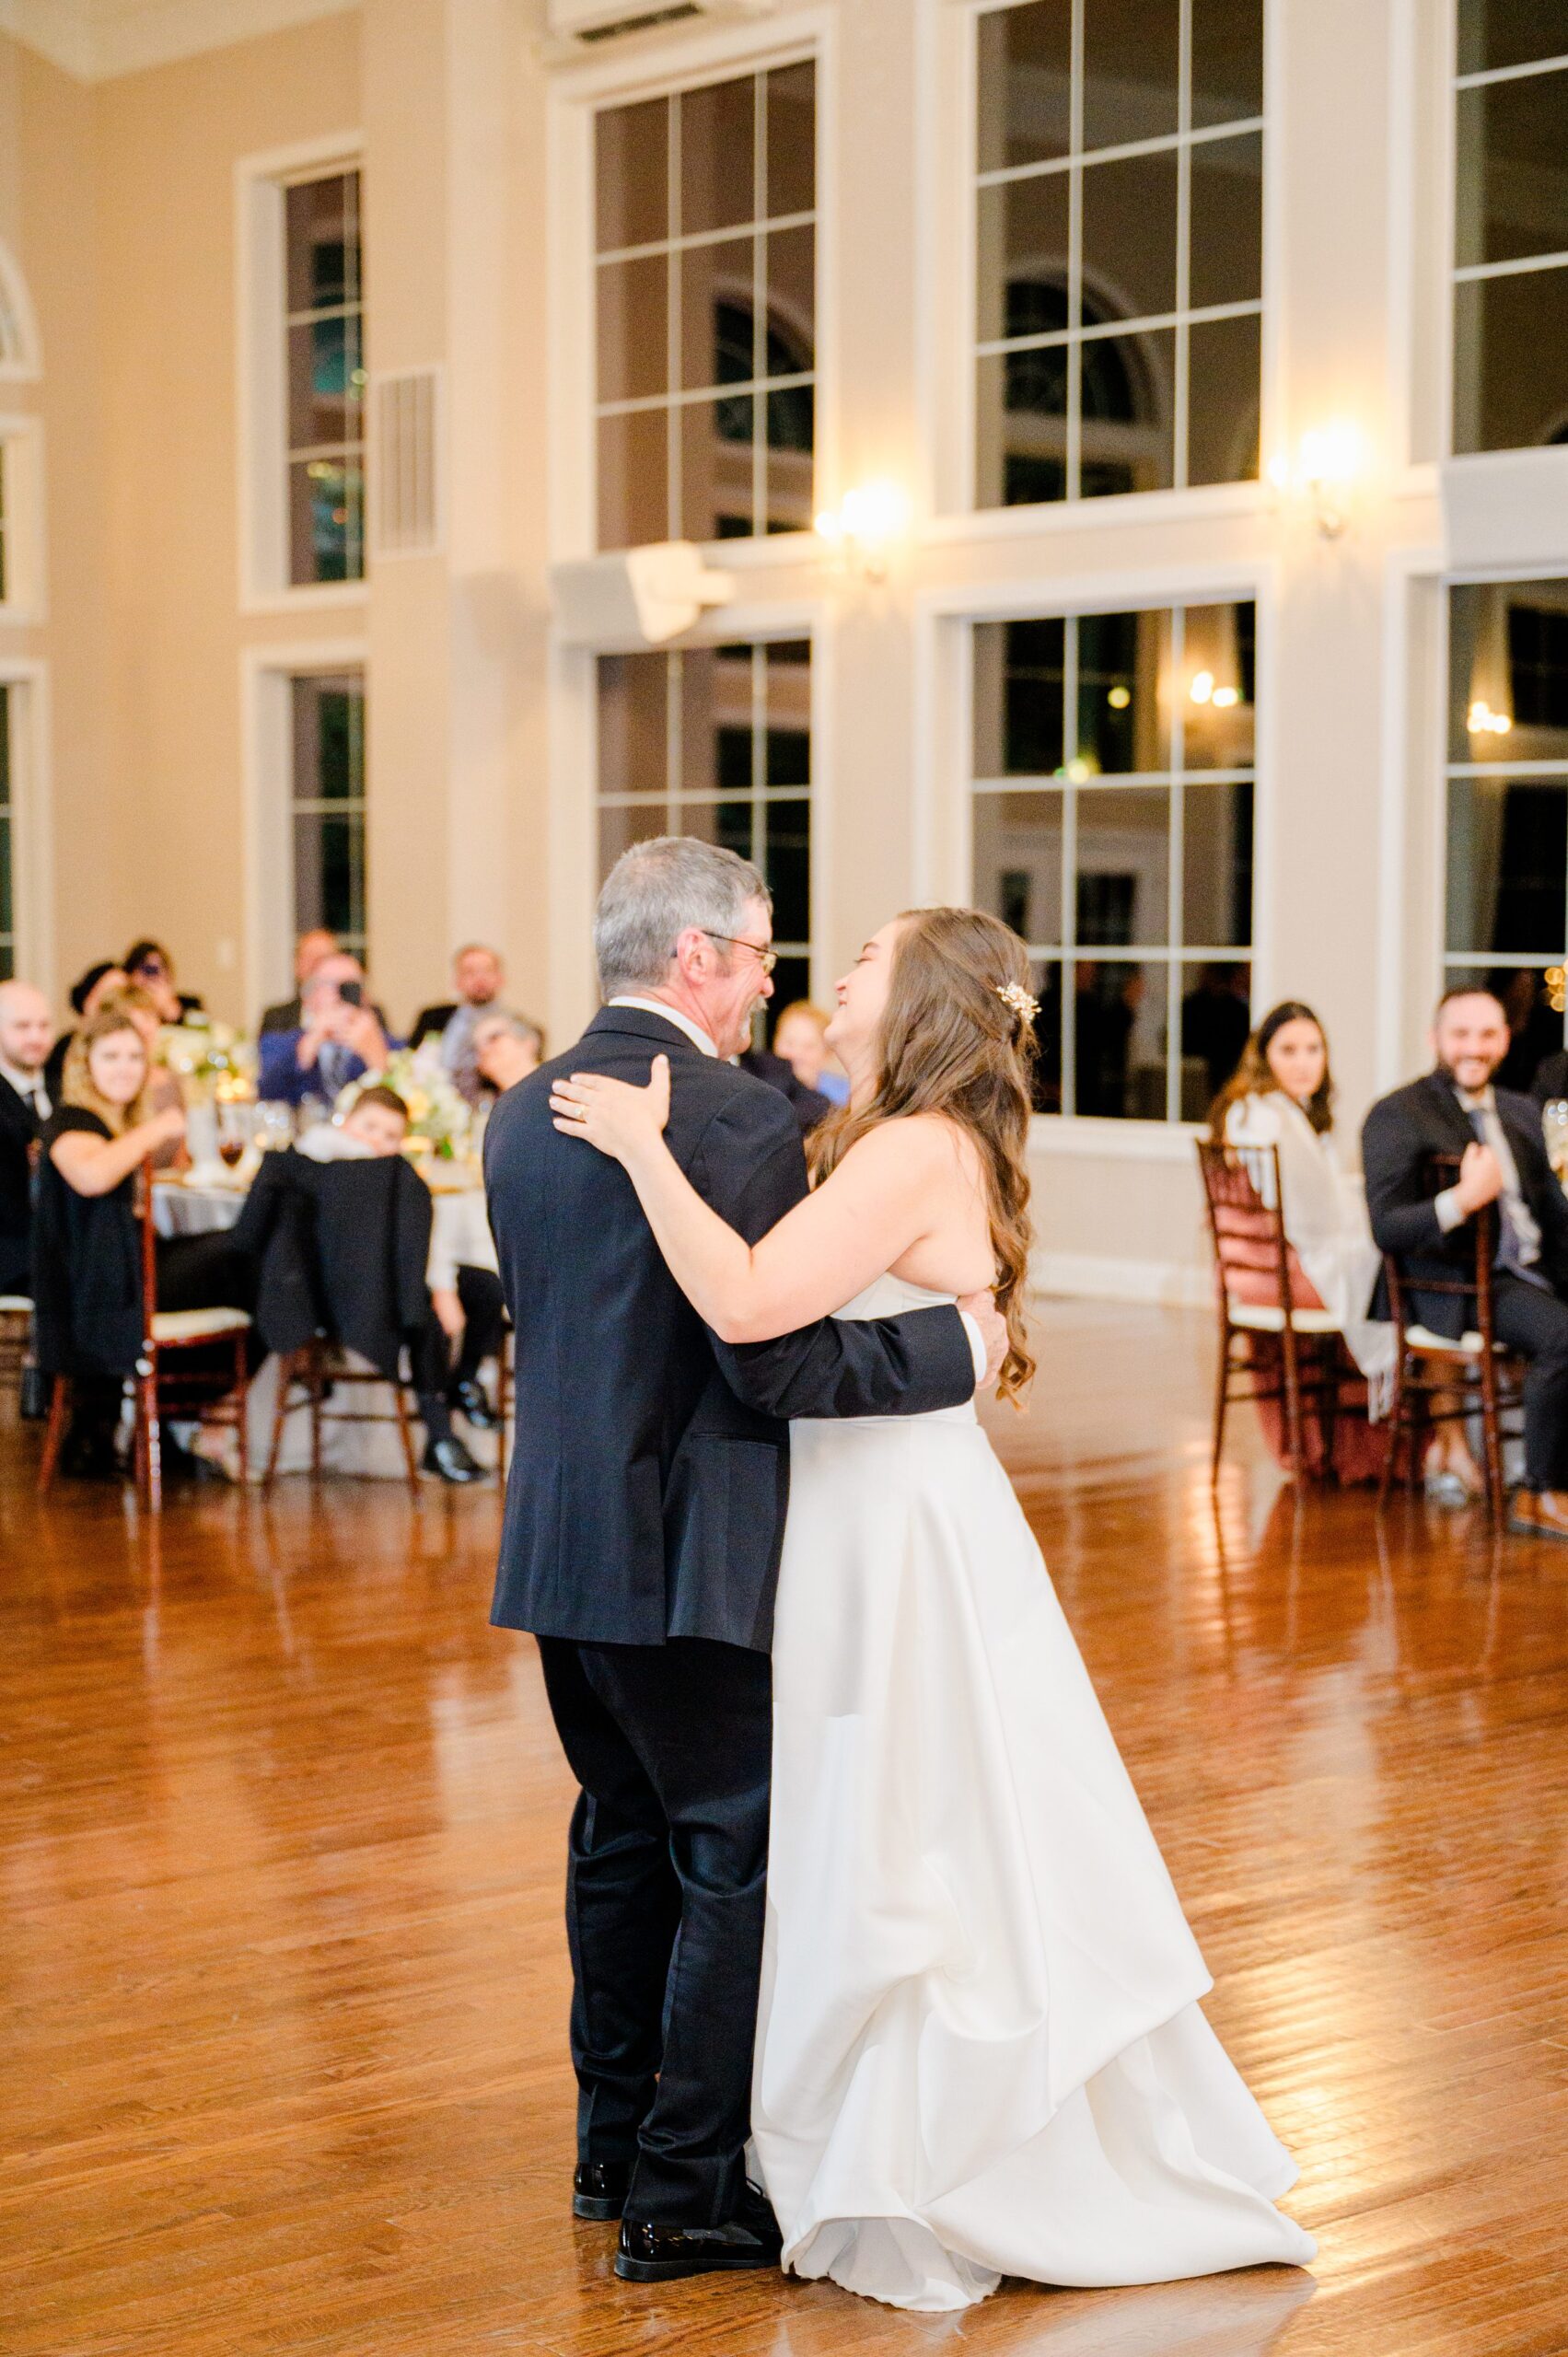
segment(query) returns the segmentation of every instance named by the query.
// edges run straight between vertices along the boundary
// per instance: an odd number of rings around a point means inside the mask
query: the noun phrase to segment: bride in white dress
[[[914,1418],[796,1423],[773,1654],[775,1725],[768,1913],[753,2090],[755,2158],[782,2226],[784,2268],[912,2310],[955,2310],[988,2295],[1005,2273],[1061,2285],[1126,2285],[1314,2257],[1314,2242],[1273,2204],[1297,2174],[1199,2010],[1211,1982],[1026,1522],[970,1405]],[[715,1333],[738,1343],[778,1335],[824,1315],[876,1318],[993,1284],[1010,1331],[999,1387],[1015,1396],[1033,1371],[1026,1341],[1028,1072],[1033,1008],[1023,946],[994,918],[937,909],[903,915],[876,935],[839,989],[830,1040],[853,1082],[850,1106],[823,1131],[815,1192],[750,1248],[699,1199],[663,1144],[668,1064],[656,1058],[646,1090],[588,1075],[556,1085],[557,1124],[622,1161],[676,1279]]]

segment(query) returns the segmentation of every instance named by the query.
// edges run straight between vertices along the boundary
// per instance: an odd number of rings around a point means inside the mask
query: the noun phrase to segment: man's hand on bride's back
[[[669,1059],[661,1053],[653,1059],[647,1086],[640,1087],[598,1074],[576,1074],[552,1083],[550,1103],[555,1129],[561,1133],[586,1141],[624,1165],[640,1148],[657,1143],[668,1120],[670,1097]]]
[[[976,1388],[988,1389],[995,1382],[1006,1353],[1008,1341],[1005,1320],[997,1310],[993,1296],[989,1291],[981,1291],[960,1297],[956,1305],[959,1312],[973,1318],[978,1325],[986,1352],[986,1364],[983,1379]]]

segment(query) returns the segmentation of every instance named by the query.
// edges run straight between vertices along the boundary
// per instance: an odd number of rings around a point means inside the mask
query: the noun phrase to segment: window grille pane
[[[764,248],[768,309],[763,359],[765,374],[770,377],[811,371],[815,363],[816,235],[812,226],[804,225],[768,234]]]
[[[1191,120],[1196,129],[1221,122],[1260,115],[1263,103],[1263,0],[1191,0]]]
[[[1530,447],[1568,438],[1568,268],[1459,283],[1455,289],[1455,453]]]
[[[981,508],[1056,502],[1067,497],[1067,420],[1070,377],[1076,374],[1076,349],[1059,347],[981,358],[977,364],[976,505]]]
[[[1240,137],[1199,143],[1191,148],[1190,300],[1192,309],[1258,300],[1261,295],[1262,136],[1250,133]]]
[[[1079,495],[1085,499],[1167,488],[1174,482],[1175,335],[1169,329],[1122,337],[1093,339],[1080,347],[1081,449]]]
[[[698,541],[750,536],[754,528],[753,432],[756,404],[751,395],[736,395],[714,401],[700,401],[684,404],[679,412],[681,470],[679,537]]]
[[[598,496],[600,546],[617,548],[663,541],[670,537],[668,456],[668,417],[663,409],[612,415],[599,420],[598,437]]]
[[[1082,174],[1083,270],[1086,322],[1169,315],[1176,307],[1177,161],[1174,150],[1087,165]]]
[[[1189,331],[1187,451],[1186,482],[1194,485],[1255,479],[1260,471],[1260,318],[1256,314],[1193,324]]]
[[[1557,584],[1557,604],[1510,601],[1507,617],[1508,670],[1511,686],[1513,720],[1516,727],[1554,732],[1562,742],[1540,748],[1543,757],[1552,758],[1568,752],[1568,584]]]
[[[1474,175],[1473,185],[1462,190],[1457,226],[1456,260],[1463,265],[1568,251],[1568,176],[1563,168],[1563,143],[1568,132],[1568,68],[1458,92],[1458,151]],[[1562,39],[1568,43],[1568,10],[1563,11]]]
[[[1468,73],[1511,66],[1565,53],[1562,0],[1458,0],[1458,71]]]
[[[756,242],[749,237],[691,247],[679,255],[681,343],[681,386],[694,389],[753,380],[764,365],[764,355],[758,350],[755,322]]]
[[[1185,609],[1185,645],[1180,686],[1184,739],[1184,767],[1189,771],[1252,767],[1255,749],[1252,644],[1253,609],[1249,604]]]
[[[1076,938],[1080,945],[1099,947],[1151,947],[1167,946],[1169,936],[1170,790],[1138,787],[1080,794],[1077,798],[1076,867]]]
[[[1093,773],[1166,771],[1170,761],[1168,714],[1161,693],[1169,662],[1169,613],[1164,609],[1140,612],[1083,616],[1076,621],[1077,723],[1074,755]]]
[[[668,261],[663,254],[599,264],[597,271],[598,398],[605,402],[657,396],[668,389]]]
[[[681,202],[680,234],[689,236],[749,223],[755,217],[755,169],[754,80],[749,76],[685,91],[679,100]]]
[[[765,460],[766,531],[771,534],[811,529],[814,517],[812,453],[814,445],[814,389],[807,384],[769,393],[765,401],[768,441]]]
[[[815,99],[815,67],[809,61],[766,75],[766,154],[767,216],[774,219],[816,209]]]
[[[338,582],[361,578],[364,571],[364,475],[359,459],[320,457],[294,462],[289,469],[291,555],[291,580],[296,584]]]
[[[1083,145],[1086,150],[1175,134],[1179,120],[1179,0],[1083,0],[1085,75],[1083,101]]]
[[[773,931],[781,941],[803,942],[810,938],[810,803],[804,797],[766,802],[760,863],[773,900]]]
[[[601,253],[659,241],[669,235],[668,168],[669,100],[663,98],[600,111],[596,122],[597,250]]]
[[[363,404],[366,381],[358,315],[338,314],[293,326],[288,335],[289,446],[296,450],[364,443]]]
[[[981,170],[990,170],[1066,156],[1070,141],[1071,0],[1036,0],[1034,5],[993,10],[979,17],[979,162]]]
[[[1173,970],[1164,963],[1080,959],[1073,968],[1074,1085],[1069,1110],[1090,1117],[1162,1120],[1167,1117],[1167,1043],[1169,1031],[1168,996]]]
[[[974,796],[973,892],[976,904],[997,916],[1026,942],[1044,947],[1057,945],[1062,939],[1062,884],[1064,797],[1061,789],[1037,792],[980,793]]]
[[[599,865],[601,875],[607,874],[620,855],[635,842],[656,838],[670,832],[668,805],[661,799],[656,804],[602,807],[599,815]]]
[[[285,192],[288,312],[295,315],[338,306],[357,305],[361,297],[357,173],[334,175],[289,187]]]
[[[1485,951],[1561,957],[1568,944],[1568,780],[1510,780],[1489,776],[1452,778],[1448,789],[1447,951],[1468,955]]]
[[[366,378],[363,328],[358,172],[347,171],[289,186],[283,192],[285,239],[285,360],[287,402],[289,581],[293,586],[361,579],[365,570],[364,493],[364,405]]]
[[[1231,784],[1204,784],[1183,789],[1182,891],[1182,935],[1186,944],[1205,947],[1246,946],[1250,943],[1253,898],[1253,786],[1249,780]]]
[[[1243,963],[1215,963],[1181,969],[1179,1104],[1178,1118],[1185,1121],[1205,1120],[1209,1107],[1236,1069],[1250,1030],[1250,966]]]

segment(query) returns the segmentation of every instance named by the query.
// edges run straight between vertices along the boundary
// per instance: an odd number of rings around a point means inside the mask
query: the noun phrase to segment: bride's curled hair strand
[[[999,919],[972,909],[940,907],[906,911],[898,919],[888,997],[879,1028],[877,1086],[864,1106],[843,1108],[819,1127],[807,1143],[815,1178],[826,1177],[858,1139],[883,1121],[924,1113],[941,1114],[967,1132],[978,1150],[985,1179],[989,1222],[997,1271],[995,1299],[1007,1327],[1008,1345],[998,1380],[999,1395],[1017,1404],[1036,1368],[1028,1338],[1026,1306],[1031,1232],[1027,1157],[1036,1038],[1031,1021],[1004,993],[1030,993],[1031,971],[1023,944]]]

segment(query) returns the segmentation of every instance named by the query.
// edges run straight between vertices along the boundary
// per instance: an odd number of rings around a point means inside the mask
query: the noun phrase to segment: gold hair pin
[[[1010,981],[995,986],[997,995],[1021,1021],[1031,1024],[1040,1013],[1040,1002],[1022,984]]]

